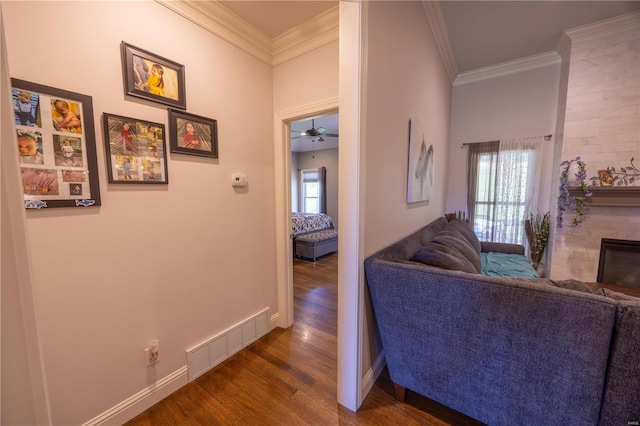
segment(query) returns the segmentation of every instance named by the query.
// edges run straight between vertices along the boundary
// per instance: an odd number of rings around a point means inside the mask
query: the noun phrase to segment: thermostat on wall
[[[247,179],[245,175],[240,173],[236,173],[232,174],[232,186],[235,187],[246,187],[248,183],[247,184]]]

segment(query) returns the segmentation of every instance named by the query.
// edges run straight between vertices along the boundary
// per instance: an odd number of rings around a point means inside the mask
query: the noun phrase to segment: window
[[[317,168],[312,170],[301,170],[302,192],[302,213],[320,213],[320,185]]]
[[[470,144],[468,163],[469,174],[468,181],[468,201],[469,219],[473,226],[474,231],[480,240],[524,244],[525,239],[524,222],[532,193],[536,151],[530,144],[512,144],[508,141]]]

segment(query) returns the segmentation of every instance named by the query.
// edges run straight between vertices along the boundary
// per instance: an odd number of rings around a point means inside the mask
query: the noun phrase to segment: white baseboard
[[[87,422],[83,426],[105,425],[106,426],[115,425],[113,426],[121,425],[147,409],[167,396],[176,391],[188,383],[188,377],[187,366],[185,365],[171,374],[153,384],[101,414]]]
[[[384,356],[384,352],[381,352],[378,356],[374,362],[372,366],[363,377],[362,386],[362,401],[366,397],[374,385],[376,380],[380,375],[386,363]]]
[[[276,328],[278,324],[279,317],[279,313],[274,313],[270,318],[269,329],[270,331]]]
[[[232,354],[245,347],[276,327],[278,320],[278,313],[268,317],[268,308],[239,323],[235,326],[215,337],[206,341],[187,351],[188,364],[176,371],[87,422],[82,426],[120,426],[187,384],[196,377],[223,361]],[[208,355],[201,360],[193,357],[194,352]],[[214,342],[222,342],[221,337],[225,339],[222,347]],[[192,371],[188,371],[191,364]],[[202,362],[206,365],[198,365]]]

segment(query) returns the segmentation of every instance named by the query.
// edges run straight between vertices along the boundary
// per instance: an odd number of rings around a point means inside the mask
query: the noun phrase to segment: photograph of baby
[[[39,106],[39,95],[35,93],[31,93],[24,90],[12,89],[13,105],[15,116],[15,124],[20,125],[34,127],[41,127],[40,111]]]
[[[20,163],[25,164],[44,164],[43,148],[42,143],[42,136],[40,132],[34,132],[19,130],[17,130],[17,136],[20,159]]]
[[[87,180],[87,176],[85,171],[83,170],[63,170],[62,172],[62,176],[63,182],[86,182]]]
[[[167,165],[165,142],[165,126],[160,123],[155,123],[122,116],[103,113],[103,126],[105,143],[107,154],[108,170],[110,183],[167,183]]]
[[[158,63],[134,54],[133,57],[133,69],[135,85],[135,89],[174,100],[179,100],[178,75],[177,71],[168,66],[164,66]]]
[[[73,184],[69,184],[69,192],[71,196],[81,196],[82,194],[82,185],[77,183],[71,183]]]
[[[120,181],[135,180],[139,180],[139,170],[138,157],[132,156],[116,156],[117,172],[117,180]]]
[[[173,109],[169,109],[169,128],[171,152],[205,157],[218,158],[217,120]]]
[[[141,157],[141,162],[143,177],[143,181],[155,181],[160,178],[161,170],[160,161],[154,158],[150,157]]]
[[[49,169],[22,168],[22,179],[24,191],[24,194],[29,195],[59,195],[57,171]]]
[[[83,167],[83,164],[82,140],[78,138],[59,135],[53,135],[53,146],[55,154],[55,165],[58,166]]]
[[[181,118],[177,118],[178,146],[181,147],[191,149],[197,149],[209,152],[212,150],[211,137],[212,130],[210,125],[188,120]]]
[[[51,98],[51,109],[53,124],[54,128],[59,131],[74,133],[78,134],[82,133],[82,126],[80,112],[80,106],[75,102],[59,99]]]

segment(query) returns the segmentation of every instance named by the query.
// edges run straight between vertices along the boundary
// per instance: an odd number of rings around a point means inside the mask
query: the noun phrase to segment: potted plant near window
[[[539,213],[534,214],[530,212],[527,220],[525,220],[525,230],[529,246],[531,259],[533,268],[537,270],[541,261],[542,261],[543,255],[548,243],[550,230],[550,213],[541,214]]]

